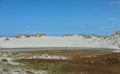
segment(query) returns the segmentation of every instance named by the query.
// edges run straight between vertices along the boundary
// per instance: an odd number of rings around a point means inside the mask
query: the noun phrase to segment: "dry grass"
[[[90,50],[82,51],[84,50],[37,50],[39,51],[35,50],[37,51],[18,51],[21,53],[30,53],[34,55],[35,54],[43,54],[56,55],[70,56],[92,56],[106,54],[111,52],[107,52],[98,50],[94,51]]]
[[[120,74],[120,53],[112,53],[100,51],[77,51],[69,50],[71,51],[66,50],[62,51],[58,50],[48,51],[49,50],[45,51],[27,51],[23,53],[32,53],[33,55],[36,54],[43,54],[45,53],[55,55],[53,54],[60,55],[72,56],[73,59],[65,60],[49,59],[25,59],[15,60],[18,62],[26,64],[26,67],[40,70],[44,70],[48,71],[48,74]],[[85,55],[89,56],[98,55],[95,57],[80,57]]]

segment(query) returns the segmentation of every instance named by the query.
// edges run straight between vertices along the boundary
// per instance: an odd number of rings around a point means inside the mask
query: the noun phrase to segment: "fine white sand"
[[[83,36],[79,36],[75,35],[73,36],[68,36],[60,37],[50,36],[34,37],[27,38],[25,37],[17,39],[18,38],[9,38],[9,40],[5,40],[6,38],[4,37],[0,38],[0,48],[27,48],[42,47],[85,47],[90,48],[88,47],[97,48],[110,48],[119,49],[119,46],[117,45],[112,44],[116,41],[117,41],[117,38],[113,39],[110,40],[99,37],[93,36],[90,37],[92,38],[86,38]]]

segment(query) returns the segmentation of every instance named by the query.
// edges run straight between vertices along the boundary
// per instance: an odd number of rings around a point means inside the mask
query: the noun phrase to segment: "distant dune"
[[[110,36],[103,36],[87,35],[82,34],[76,35],[68,35],[56,37],[57,36],[47,36],[44,34],[31,35],[23,34],[18,35],[10,37],[0,37],[0,48],[33,48],[48,47],[81,47],[85,48],[83,47],[88,48],[106,48],[119,49],[120,47],[120,31],[117,31],[116,33]]]

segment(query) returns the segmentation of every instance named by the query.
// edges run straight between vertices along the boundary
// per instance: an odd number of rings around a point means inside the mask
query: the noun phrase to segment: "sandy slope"
[[[7,39],[3,37],[1,38],[0,39],[0,47],[3,48],[17,48],[32,47],[88,47],[103,48],[120,48],[116,45],[113,45],[113,41],[117,41],[115,40],[108,40],[100,37],[99,39],[99,37],[91,36],[91,38],[86,38],[83,36],[79,36],[76,35],[72,36],[58,37],[50,36],[34,37],[27,38],[23,37],[18,39],[16,38],[12,38],[14,37],[9,38],[9,40],[4,40]]]
[[[110,36],[104,36],[88,35],[81,34],[77,35],[63,36],[46,36],[43,34],[32,35],[22,34],[6,38],[7,37],[0,37],[0,48],[26,48],[24,47],[28,48],[32,48],[36,47],[34,48],[43,47],[85,47],[90,48],[88,47],[97,48],[112,48],[119,49],[120,47],[120,31],[117,31],[117,32]]]

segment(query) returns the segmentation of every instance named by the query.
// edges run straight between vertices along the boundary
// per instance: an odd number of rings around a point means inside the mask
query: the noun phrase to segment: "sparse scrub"
[[[14,36],[12,36],[18,39],[24,37],[28,38],[32,36],[31,35],[25,34],[19,34]]]
[[[8,60],[6,59],[2,59],[1,62],[8,62]]]
[[[36,34],[35,37],[39,37],[46,36],[46,34],[42,33],[40,34]]]
[[[75,34],[66,34],[63,36],[73,36]]]
[[[120,72],[119,70],[120,66],[120,53],[111,53],[107,54],[99,55],[95,57],[82,57],[78,55],[73,57],[73,59],[64,60],[50,59],[24,59],[16,60],[16,62],[27,64],[25,65],[34,69],[40,70],[44,70],[48,72],[48,74],[82,74],[80,73],[85,74],[119,74]]]
[[[34,73],[30,71],[26,71],[26,73],[30,74],[34,74]]]
[[[91,36],[89,35],[81,34],[81,36],[82,36],[86,39],[91,38]]]
[[[3,40],[5,41],[9,41],[11,39],[7,38],[5,39]]]

